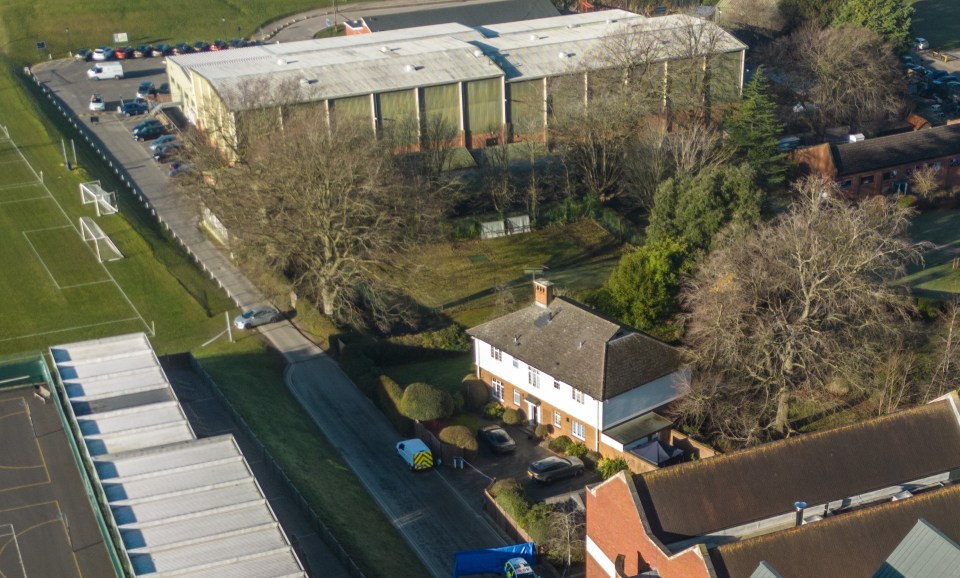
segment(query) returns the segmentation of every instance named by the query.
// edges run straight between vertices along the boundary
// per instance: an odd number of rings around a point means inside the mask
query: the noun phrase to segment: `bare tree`
[[[934,197],[941,187],[940,169],[930,166],[925,166],[913,172],[912,179],[913,190],[923,197]]]
[[[508,146],[494,146],[483,149],[480,164],[480,172],[484,189],[490,195],[490,199],[495,210],[502,216],[512,207],[518,196],[518,191],[513,182],[511,163]]]
[[[548,545],[551,558],[563,562],[565,571],[570,568],[573,563],[585,561],[585,514],[571,500],[554,506],[549,515],[550,527]]]
[[[930,387],[923,402],[938,397],[949,391],[960,387],[960,302],[954,298],[940,315],[941,332],[935,339],[934,351],[936,364],[930,380]]]
[[[681,296],[689,312],[687,341],[703,374],[688,413],[713,433],[746,445],[790,433],[790,406],[798,396],[818,396],[827,391],[846,392],[847,397],[863,396],[878,388],[871,375],[879,360],[888,355],[904,335],[909,303],[890,283],[903,273],[905,263],[919,256],[919,250],[904,239],[909,212],[884,198],[874,198],[852,207],[836,199],[837,185],[827,179],[811,178],[797,184],[798,199],[787,214],[715,249]],[[739,412],[735,432],[720,421]]]
[[[815,104],[816,113],[804,117],[812,130],[822,134],[827,127],[849,125],[858,130],[869,123],[901,117],[906,109],[906,81],[892,48],[879,36],[869,29],[854,27],[820,29],[807,25],[789,36],[775,41],[764,56],[765,66],[771,79],[782,86],[788,86],[801,101]]]
[[[413,242],[409,226],[410,211],[426,209],[411,196],[419,193],[403,188],[390,150],[366,127],[357,127],[355,123],[334,123],[330,127],[322,116],[306,115],[289,121],[249,143],[242,158],[233,163],[198,146],[196,177],[188,186],[200,204],[210,209],[229,230],[239,252],[247,258],[264,261],[271,270],[288,278],[298,293],[310,297],[321,306],[323,313],[340,322],[363,324],[368,323],[385,330],[395,321],[406,319],[406,312],[389,275],[390,256]]]

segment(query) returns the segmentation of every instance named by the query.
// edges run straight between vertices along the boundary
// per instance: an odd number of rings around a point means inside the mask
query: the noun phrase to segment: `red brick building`
[[[911,192],[911,179],[915,171],[925,167],[935,168],[941,178],[941,187],[947,190],[960,185],[960,123],[876,138],[845,144],[822,144],[796,151],[794,157],[802,172],[827,176],[837,181],[851,199],[870,195]]]
[[[795,437],[754,448],[633,476],[622,473],[587,491],[587,578],[654,576],[665,578],[749,578],[762,575],[786,578],[871,577],[921,517],[927,520],[952,541],[960,540],[960,487],[953,483],[960,478],[960,404],[955,393],[927,405],[853,425]]]

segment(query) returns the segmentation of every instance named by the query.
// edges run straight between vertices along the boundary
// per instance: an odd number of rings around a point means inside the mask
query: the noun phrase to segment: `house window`
[[[528,384],[535,388],[539,388],[539,371],[531,366],[528,366]]]
[[[882,180],[884,181],[888,181],[890,180],[897,175],[897,171],[893,169],[893,171],[883,173],[882,176]]]
[[[572,432],[573,436],[583,440],[585,440],[585,426],[581,423],[573,420],[572,425]]]
[[[514,404],[518,406],[521,404],[521,394],[519,390],[514,390]]]
[[[495,379],[491,381],[493,398],[497,400],[502,402],[504,399],[504,388],[502,382],[499,380]]]
[[[562,414],[559,412],[555,411],[554,414],[554,418],[553,422],[555,427],[560,428],[562,427]]]
[[[554,378],[553,384],[554,388],[558,390],[560,389],[561,385],[559,381],[555,379]]]
[[[572,399],[581,404],[585,403],[584,402],[584,396],[583,392],[576,389],[572,387]]]
[[[950,160],[950,167],[955,167],[960,166],[960,158],[954,158]]]
[[[874,178],[873,174],[868,176],[864,176],[860,178],[860,185],[871,184],[874,182]]]
[[[840,187],[843,188],[849,188],[852,184],[852,180],[850,179],[845,179],[840,182]]]
[[[519,362],[515,357],[512,361],[512,366],[515,368],[519,368]]]
[[[490,350],[490,356],[494,359],[498,361],[502,361],[502,350],[498,349],[491,345]]]

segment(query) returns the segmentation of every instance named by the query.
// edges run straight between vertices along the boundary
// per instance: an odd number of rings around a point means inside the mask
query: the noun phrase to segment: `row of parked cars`
[[[256,45],[256,41],[241,39],[233,39],[228,41],[216,40],[211,43],[203,41],[198,41],[192,44],[184,43],[147,45],[112,47],[101,46],[91,50],[84,48],[78,49],[73,52],[75,58],[79,60],[96,61],[118,60],[144,58],[186,54],[197,52],[217,51]]]
[[[944,70],[935,68],[929,68],[912,62],[912,59],[905,63],[906,68],[909,75],[922,81],[926,86],[926,90],[938,96],[945,97],[951,97],[960,95],[960,79]]]

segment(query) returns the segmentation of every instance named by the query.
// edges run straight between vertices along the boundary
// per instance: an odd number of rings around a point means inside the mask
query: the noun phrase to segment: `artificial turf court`
[[[0,259],[4,270],[0,278],[0,319],[4,319],[0,342],[15,342],[40,336],[69,340],[72,332],[97,327],[109,328],[114,334],[151,329],[110,273],[110,263],[100,264],[92,247],[83,241],[76,223],[69,217],[15,144],[0,127]],[[118,216],[106,216],[96,220],[120,219]],[[31,316],[23,312],[37,312]]]
[[[46,402],[35,396],[33,387],[20,387],[12,389],[0,389],[0,438],[3,446],[0,455],[0,576],[7,578],[97,578],[115,576],[104,542],[99,531],[53,400]]]

